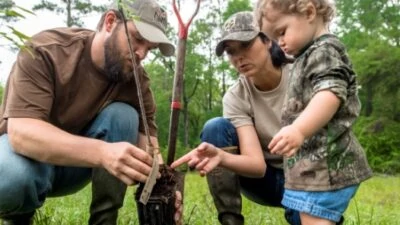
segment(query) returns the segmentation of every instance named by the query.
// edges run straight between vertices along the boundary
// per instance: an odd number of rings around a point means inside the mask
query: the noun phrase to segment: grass
[[[392,177],[377,175],[362,184],[360,188],[345,214],[345,225],[400,225],[400,177]],[[49,198],[36,215],[35,220],[35,225],[52,225],[87,224],[89,214],[89,210],[91,191],[89,184],[85,189],[75,194],[60,198]],[[212,199],[208,191],[206,180],[194,173],[187,173],[185,180],[184,209],[184,218],[185,224],[196,225],[214,225],[218,224],[216,211],[213,204]],[[246,219],[246,224],[253,225],[282,225],[287,224],[283,216],[283,210],[278,208],[263,207],[251,202],[244,198],[243,207],[243,213]],[[120,214],[118,223],[123,225],[138,224],[136,217],[137,214],[133,195],[136,187],[128,188],[124,207],[120,210]]]

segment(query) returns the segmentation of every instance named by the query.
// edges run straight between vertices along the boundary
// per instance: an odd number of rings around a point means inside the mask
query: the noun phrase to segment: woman
[[[174,168],[184,163],[199,170],[202,176],[206,175],[213,198],[219,214],[218,218],[221,224],[231,225],[244,224],[244,219],[241,213],[241,198],[240,191],[249,199],[259,204],[270,206],[282,207],[281,203],[284,187],[284,179],[282,167],[282,157],[270,154],[267,146],[273,136],[281,127],[281,111],[288,83],[288,76],[286,63],[289,61],[278,45],[261,32],[251,12],[240,12],[231,16],[224,24],[221,41],[216,45],[216,55],[221,56],[225,51],[230,62],[240,74],[238,80],[227,92],[223,98],[223,117],[213,118],[205,124],[201,136],[202,144],[170,165]],[[300,224],[298,212],[286,210],[285,217],[290,224]]]

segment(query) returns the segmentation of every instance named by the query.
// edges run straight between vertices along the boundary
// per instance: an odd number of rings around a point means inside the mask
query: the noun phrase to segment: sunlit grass
[[[363,183],[360,188],[345,214],[345,225],[400,225],[400,177],[375,176],[375,177]],[[52,225],[87,224],[89,214],[89,210],[91,195],[90,185],[76,194],[60,198],[51,198],[47,200],[45,204],[36,215],[35,224],[40,225]],[[187,173],[185,181],[184,208],[184,218],[185,224],[196,225],[213,225],[218,224],[216,211],[207,187],[206,179],[201,177],[194,173]],[[246,219],[246,224],[251,225],[282,225],[286,224],[283,214],[283,210],[278,208],[263,207],[244,199],[243,206],[243,213]],[[137,213],[133,195],[135,188],[133,187],[128,189],[124,206],[120,211],[119,224],[125,225],[131,225],[138,224],[136,219]]]

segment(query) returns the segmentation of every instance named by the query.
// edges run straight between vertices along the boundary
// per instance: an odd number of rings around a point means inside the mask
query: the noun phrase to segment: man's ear
[[[103,27],[104,27],[105,31],[110,32],[113,28],[114,23],[116,23],[117,19],[117,17],[114,11],[111,10],[107,12],[105,16]]]
[[[306,16],[307,20],[312,21],[316,18],[317,14],[316,8],[315,6],[312,2],[308,2],[306,6]]]

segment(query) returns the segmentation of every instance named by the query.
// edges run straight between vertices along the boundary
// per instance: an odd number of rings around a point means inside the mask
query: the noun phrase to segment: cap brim
[[[224,42],[227,41],[249,41],[255,38],[260,32],[258,31],[240,31],[242,32],[237,32],[231,33],[227,35],[222,39],[219,41],[216,47],[215,51],[217,56],[221,56],[223,54],[224,50]]]
[[[165,35],[161,30],[156,27],[144,22],[136,20],[134,20],[135,25],[140,34],[141,35],[147,40],[154,43],[158,43],[159,45],[160,52],[165,56],[170,56],[174,55],[175,49],[174,45],[171,42]]]

